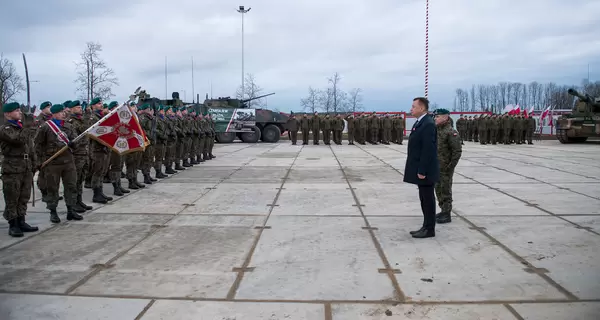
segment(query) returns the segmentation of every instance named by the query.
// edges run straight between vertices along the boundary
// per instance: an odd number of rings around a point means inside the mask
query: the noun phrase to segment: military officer
[[[76,149],[76,145],[72,141],[76,136],[74,130],[68,122],[65,122],[66,115],[64,111],[64,106],[60,104],[56,104],[51,107],[52,119],[39,129],[34,141],[36,152],[37,165],[42,166],[45,161],[50,160],[45,167],[45,176],[47,184],[48,197],[47,200],[47,207],[50,211],[50,221],[53,223],[59,223],[60,219],[56,211],[59,199],[58,195],[61,179],[63,183],[65,204],[67,205],[67,220],[80,220],[84,218],[73,210],[77,202],[77,173],[72,150]],[[69,147],[53,159],[49,159],[66,146]]]
[[[149,129],[149,136],[156,140],[154,159],[154,163],[155,177],[159,179],[168,177],[167,172],[162,171],[163,164],[166,164],[166,153],[167,143],[169,139],[168,125],[166,121],[165,109],[163,105],[157,107],[155,112],[154,117],[156,117],[154,127]],[[152,113],[149,107],[148,113]],[[166,170],[170,167],[165,167]]]
[[[308,145],[309,141],[309,137],[311,125],[310,120],[307,115],[308,114],[304,114],[300,120],[300,126],[302,134],[303,145]]]
[[[341,145],[342,143],[342,134],[345,127],[345,123],[340,114],[337,114],[335,118],[334,118],[332,122],[333,136],[334,143],[338,144],[336,145]]]
[[[300,125],[300,122],[296,116],[295,117],[293,113],[291,113],[286,124],[287,129],[290,134],[291,143],[292,145],[296,145],[297,141],[297,136]]]
[[[321,118],[321,121],[320,126],[323,136],[323,141],[325,145],[330,145],[331,131],[331,120],[329,114],[325,114],[327,115],[323,118]]]
[[[84,168],[89,158],[88,152],[89,146],[89,138],[84,135],[79,140],[73,143],[74,147],[72,150],[76,171],[77,179],[76,183],[77,195],[77,200],[73,210],[77,212],[84,212],[93,209],[93,207],[89,206],[83,202],[82,197],[84,177]],[[89,128],[89,122],[84,120],[82,107],[79,100],[76,100],[71,103],[71,113],[67,121],[77,137],[82,134]]]
[[[41,113],[38,115],[34,121],[34,125],[38,130],[45,122],[50,120],[52,116],[50,109],[52,103],[48,101],[44,101],[40,106]],[[42,195],[42,201],[45,202],[47,194],[46,185],[46,180],[44,176],[44,171],[42,168],[38,173],[37,185]]]
[[[95,140],[91,139],[89,152],[90,154],[90,166],[89,175],[91,176],[90,183],[94,193],[92,201],[95,203],[106,203],[114,198],[105,195],[103,191],[103,180],[108,170],[109,162],[109,148]],[[104,106],[100,98],[95,98],[90,102],[91,114],[91,121],[95,123],[101,120],[105,114],[104,111]]]
[[[350,113],[346,118],[345,117],[347,125],[348,145],[354,145],[355,127],[355,119],[354,114]]]
[[[319,145],[321,125],[321,119],[318,114],[319,113],[315,112],[311,119],[311,126],[313,137],[313,145]]]
[[[135,151],[127,154],[123,156],[126,166],[126,177],[128,181],[128,188],[134,190],[138,189],[145,188],[145,185],[139,182],[137,177],[138,173],[138,168],[140,170],[141,160],[143,153],[142,151]],[[131,110],[132,115],[137,116],[137,106],[135,102],[130,102],[129,107],[130,112]],[[153,181],[145,179],[145,183],[149,182],[150,185]],[[119,178],[119,184],[121,181]]]
[[[462,155],[462,149],[461,140],[457,132],[452,126],[450,119],[450,112],[445,109],[439,109],[435,111],[436,116],[435,120],[437,129],[437,140],[438,158],[440,170],[440,178],[435,187],[436,197],[438,201],[441,211],[436,218],[437,223],[447,223],[451,222],[452,199],[452,183],[454,171]]]
[[[38,227],[30,226],[26,221],[26,214],[28,202],[30,198],[35,165],[34,161],[33,146],[31,142],[31,136],[36,133],[38,128],[33,124],[28,127],[24,127],[21,121],[22,115],[19,103],[14,102],[3,105],[4,118],[6,122],[0,129],[0,149],[3,155],[2,160],[1,177],[3,185],[2,191],[4,196],[5,206],[3,215],[4,219],[8,221],[9,227],[8,234],[13,237],[22,237],[24,232],[33,232],[38,231]]]

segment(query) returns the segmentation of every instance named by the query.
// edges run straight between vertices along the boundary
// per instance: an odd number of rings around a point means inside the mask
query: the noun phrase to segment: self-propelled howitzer
[[[587,94],[582,94],[574,89],[568,89],[568,94],[578,98],[570,114],[562,115],[557,121],[556,132],[557,139],[562,143],[573,143],[584,142],[590,137],[600,137],[600,98],[595,98]]]

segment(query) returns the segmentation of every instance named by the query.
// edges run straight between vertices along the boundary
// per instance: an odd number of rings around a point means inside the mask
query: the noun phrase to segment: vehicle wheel
[[[241,134],[241,140],[246,143],[257,143],[261,137],[261,133],[259,128],[255,126],[251,129],[254,131],[250,132],[245,132]]]
[[[262,139],[264,142],[271,143],[275,143],[279,141],[281,136],[281,130],[275,125],[270,124],[272,125],[267,125],[263,130],[262,135]]]
[[[221,132],[223,133],[218,133],[216,134],[216,138],[217,142],[222,143],[231,143],[235,140],[236,136],[237,135],[233,132]]]

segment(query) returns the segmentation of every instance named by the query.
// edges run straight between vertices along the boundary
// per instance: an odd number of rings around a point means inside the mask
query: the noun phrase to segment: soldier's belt
[[[21,155],[3,155],[5,159],[6,158],[15,158],[27,160],[29,159],[29,155],[27,154],[23,154]]]

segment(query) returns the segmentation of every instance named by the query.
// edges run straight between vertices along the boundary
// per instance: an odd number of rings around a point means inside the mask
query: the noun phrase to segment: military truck
[[[568,94],[578,98],[571,112],[562,116],[557,119],[556,132],[557,139],[562,143],[577,143],[584,142],[590,137],[600,137],[600,98],[594,98],[586,94],[582,94],[573,89],[569,89]]]
[[[276,112],[270,110],[249,108],[247,102],[275,94],[272,93],[249,99],[240,100],[227,97],[220,97],[216,99],[209,99],[207,96],[203,104],[195,103],[187,103],[180,100],[177,92],[172,92],[172,99],[163,100],[156,98],[151,98],[144,90],[138,93],[139,98],[138,103],[150,103],[154,108],[160,105],[194,106],[196,112],[205,115],[210,114],[215,123],[216,141],[220,143],[231,143],[237,138],[246,143],[255,143],[260,140],[271,143],[278,142],[282,133],[286,130],[285,126],[289,116],[285,114]]]
[[[237,138],[246,143],[254,143],[260,140],[264,142],[273,143],[278,142],[283,132],[286,131],[286,124],[289,116],[283,113],[277,112],[270,110],[258,108],[250,108],[247,103],[251,101],[255,100],[275,94],[276,93],[271,93],[248,99],[236,99],[228,97],[220,97],[216,99],[212,99],[206,98],[203,104],[203,114],[209,113],[216,123],[215,127],[217,132],[216,141],[222,143],[228,143],[232,142]]]

